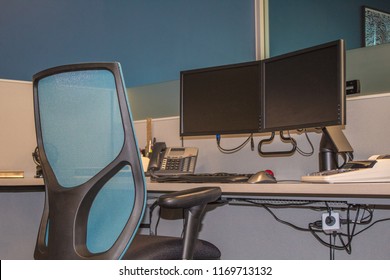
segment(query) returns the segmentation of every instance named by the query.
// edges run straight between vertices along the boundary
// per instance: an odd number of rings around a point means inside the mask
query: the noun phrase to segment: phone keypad
[[[161,169],[169,171],[183,171],[187,172],[188,171],[193,172],[195,163],[194,164],[194,160],[190,160],[193,158],[191,157],[186,157],[184,158],[164,158],[162,164]]]
[[[169,170],[182,170],[182,168],[181,163],[182,159],[169,159],[168,161],[167,159],[166,165],[166,169]]]

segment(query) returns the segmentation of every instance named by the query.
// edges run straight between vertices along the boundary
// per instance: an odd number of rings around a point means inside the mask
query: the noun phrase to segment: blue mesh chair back
[[[146,192],[144,179],[125,88],[119,63],[90,63],[57,67],[40,72],[33,76],[35,120],[39,153],[42,165],[46,191],[45,205],[34,256],[39,259],[117,259],[123,256],[130,244],[140,223],[144,211]]]

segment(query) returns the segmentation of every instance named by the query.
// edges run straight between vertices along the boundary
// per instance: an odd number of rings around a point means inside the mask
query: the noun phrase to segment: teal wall
[[[23,80],[30,80],[33,74],[43,69],[63,64],[93,61],[118,61],[122,64],[126,85],[130,87],[179,79],[180,70],[253,60],[255,56],[254,7],[253,0],[82,0],[0,0],[0,78]]]
[[[386,0],[269,0],[269,26],[270,48],[270,56],[274,56],[307,47],[338,39],[345,39],[347,49],[352,49],[361,47],[362,37],[362,6],[366,6],[390,12],[390,1]]]

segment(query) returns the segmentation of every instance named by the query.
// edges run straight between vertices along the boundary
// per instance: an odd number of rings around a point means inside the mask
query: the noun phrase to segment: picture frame
[[[365,6],[362,7],[363,21],[363,38],[362,43],[363,47],[372,46],[388,43],[390,43],[390,13],[385,11]]]

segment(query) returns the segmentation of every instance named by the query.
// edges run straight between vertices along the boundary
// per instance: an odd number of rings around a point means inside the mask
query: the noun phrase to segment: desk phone
[[[351,161],[345,164],[343,168],[319,172],[312,173],[306,176],[302,176],[301,180],[305,182],[313,182],[336,183],[363,182],[390,182],[390,155],[377,155],[371,156],[368,160],[358,161]]]
[[[190,174],[194,173],[195,169],[196,160],[198,155],[198,148],[192,147],[166,147],[165,143],[161,142],[155,144],[153,150],[148,169],[150,171],[155,175],[175,175]]]

